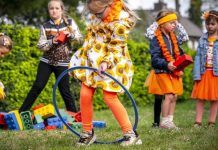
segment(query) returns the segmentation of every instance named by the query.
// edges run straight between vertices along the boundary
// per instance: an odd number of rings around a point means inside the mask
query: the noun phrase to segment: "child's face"
[[[51,19],[56,20],[61,19],[63,11],[61,7],[61,4],[59,2],[54,1],[50,2],[50,3],[48,7],[49,14],[51,18]]]
[[[11,51],[7,48],[3,46],[0,46],[0,57],[3,57]]]
[[[173,20],[168,22],[167,22],[162,25],[162,27],[165,31],[166,32],[168,33],[173,32],[175,31],[177,23],[177,20]]]
[[[218,31],[218,22],[216,20],[212,20],[207,23],[206,24],[206,28],[209,34],[212,35],[217,33]]]

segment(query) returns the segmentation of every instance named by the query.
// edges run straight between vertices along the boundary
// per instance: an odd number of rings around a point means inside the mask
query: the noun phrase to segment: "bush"
[[[7,96],[6,100],[0,102],[0,109],[5,111],[19,108],[23,102],[33,83],[35,79],[39,59],[42,54],[36,47],[37,42],[39,34],[39,30],[31,27],[26,27],[19,25],[1,25],[1,32],[4,32],[12,38],[14,42],[14,46],[11,54],[0,60],[0,80],[4,83],[6,88]],[[147,93],[147,89],[144,85],[144,82],[151,68],[149,49],[149,45],[146,41],[138,42],[131,40],[128,43],[129,52],[132,58],[135,68],[132,85],[130,91],[137,104],[142,106],[153,103],[153,95]],[[178,99],[181,101],[189,99],[192,88],[193,83],[192,76],[192,70],[193,66],[189,66],[185,71],[183,80],[184,82],[184,94]],[[35,105],[42,103],[52,103],[52,88],[55,82],[55,77],[52,75],[44,90],[42,92],[37,99]],[[106,108],[106,106],[103,101],[102,94],[102,90],[97,90],[94,99],[94,108],[98,110]],[[71,78],[71,90],[76,100],[78,106],[79,97],[80,83]],[[120,95],[120,99],[127,105],[131,105],[131,101],[129,100],[126,94],[122,94],[124,95]],[[57,96],[57,102],[61,108],[63,106],[63,101],[58,91]],[[187,49],[187,47],[185,47],[187,53],[193,56],[195,52]]]

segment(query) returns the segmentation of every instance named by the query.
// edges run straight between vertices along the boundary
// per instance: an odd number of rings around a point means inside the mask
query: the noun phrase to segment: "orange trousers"
[[[93,127],[92,120],[93,122],[93,97],[95,90],[95,88],[89,87],[84,84],[83,83],[81,88],[80,95],[80,106],[82,121],[82,125],[83,131],[91,131]],[[116,92],[113,92],[103,91],[104,99],[105,102],[112,112],[119,124],[121,128],[123,133],[127,132],[132,130],[132,126],[130,121],[126,110],[119,100]]]

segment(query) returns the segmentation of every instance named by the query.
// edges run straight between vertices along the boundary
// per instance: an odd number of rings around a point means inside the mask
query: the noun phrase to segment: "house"
[[[197,49],[198,41],[201,36],[203,33],[202,29],[192,22],[192,21],[187,18],[180,16],[179,17],[179,22],[183,25],[187,32],[189,36],[188,47],[192,49]],[[136,27],[140,27],[139,28],[143,26],[144,29],[148,27],[155,21],[155,18],[159,10],[166,9],[167,7],[166,3],[160,1],[154,4],[154,9],[152,10],[136,10],[137,14],[138,13],[142,20],[137,23]]]

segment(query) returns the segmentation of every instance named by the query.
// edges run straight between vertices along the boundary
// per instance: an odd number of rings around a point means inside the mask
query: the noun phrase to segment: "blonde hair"
[[[69,24],[67,18],[68,18],[67,11],[62,0],[50,0],[48,3],[48,10],[50,6],[51,1],[52,2],[59,2],[61,7],[62,13],[62,18],[64,21],[64,22],[67,26],[71,33],[72,31],[73,33],[73,30],[71,26]]]
[[[107,5],[105,4],[106,2],[108,6],[111,2],[115,1],[113,0],[87,0],[84,8],[82,13],[82,17],[85,18],[85,15],[88,13],[89,9],[88,4],[92,2],[93,1],[98,1],[102,3],[102,5],[103,3],[105,7]],[[134,17],[134,23],[136,23],[136,20],[140,20],[139,16],[135,13],[137,12],[135,12],[128,7],[126,3],[122,0],[121,1],[123,5],[122,7],[123,7],[122,9],[127,12],[128,12],[131,17]]]
[[[10,37],[3,34],[0,34],[0,47],[5,47],[10,51],[12,48],[13,43]]]

